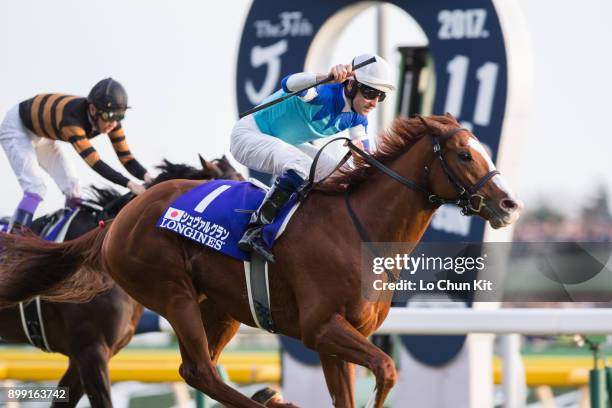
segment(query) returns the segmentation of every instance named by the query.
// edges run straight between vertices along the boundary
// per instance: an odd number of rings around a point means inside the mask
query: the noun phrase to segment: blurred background
[[[167,1],[145,1],[14,0],[0,2],[0,43],[3,57],[0,66],[0,112],[2,116],[14,105],[39,93],[56,92],[85,96],[96,82],[110,75],[122,83],[129,93],[130,109],[123,124],[131,151],[145,167],[152,168],[164,159],[198,165],[197,152],[209,160],[229,153],[229,137],[239,112],[239,50],[252,1],[238,0],[223,3],[197,0]],[[512,48],[512,65],[521,69],[520,88],[510,82],[512,106],[520,108],[520,134],[504,134],[504,147],[513,154],[499,169],[512,174],[512,187],[525,205],[524,213],[508,239],[523,242],[546,241],[612,242],[612,169],[609,156],[612,152],[611,126],[606,123],[612,114],[612,54],[608,43],[612,40],[612,2],[605,0],[501,0],[492,2],[500,9],[511,7],[513,32],[521,33],[521,46]],[[356,55],[367,52],[384,54],[400,80],[403,58],[397,47],[427,47],[430,41],[416,19],[396,5],[373,2],[353,2],[364,9],[349,20],[335,22],[338,34],[331,49],[313,50],[313,54],[324,53],[326,57],[306,59],[304,69],[327,72],[332,63],[347,63]],[[568,364],[558,360],[529,360],[527,366],[565,367],[559,375],[574,380],[532,380],[529,397],[530,406],[576,406],[584,406],[590,351],[576,347],[572,337],[538,337],[523,339],[523,356],[574,357]],[[243,333],[229,347],[228,373],[240,384],[278,383],[280,376],[279,341],[274,337]],[[120,382],[114,389],[114,403],[120,407],[162,407],[195,403],[183,389],[169,384],[163,385]],[[0,156],[1,191],[0,215],[12,215],[22,193],[3,152]],[[162,353],[177,350],[171,333],[155,333],[137,337],[131,347],[155,350],[175,368],[179,361]],[[375,134],[390,123],[398,105],[398,92],[384,102],[385,106],[371,118],[370,133],[375,144]],[[109,185],[66,146],[62,146],[84,185]],[[45,175],[49,191],[36,215],[52,212],[63,205],[63,198],[51,179]],[[117,169],[122,169],[106,136],[99,136],[92,141],[104,160]],[[237,362],[251,358],[260,361],[245,368]],[[303,2],[286,1],[286,10],[303,6]],[[495,393],[495,406],[505,404],[499,390]],[[499,382],[501,367],[495,362],[495,381]],[[477,8],[480,1],[474,0],[469,7]],[[328,44],[320,41],[316,46],[324,48]],[[242,172],[247,170],[233,162]],[[80,405],[89,406],[84,398]]]

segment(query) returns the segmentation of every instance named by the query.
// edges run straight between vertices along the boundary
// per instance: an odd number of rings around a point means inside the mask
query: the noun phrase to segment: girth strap
[[[37,296],[35,299],[25,304],[22,302],[19,303],[19,311],[24,331],[29,342],[34,346],[48,352],[52,351],[49,346],[46,338],[42,314],[40,297]]]
[[[260,328],[265,330],[271,333],[275,333],[275,326],[272,318],[271,311],[269,291],[268,262],[256,253],[253,253],[250,262],[244,261],[245,276],[247,288],[247,292],[251,313],[256,325]]]

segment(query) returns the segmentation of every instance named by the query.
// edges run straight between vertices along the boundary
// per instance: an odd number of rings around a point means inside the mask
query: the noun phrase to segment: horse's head
[[[435,204],[452,203],[458,205],[465,215],[478,215],[489,221],[492,227],[497,229],[514,223],[519,217],[523,204],[515,198],[504,179],[496,169],[488,151],[470,131],[461,127],[454,117],[447,113],[443,118],[447,120],[418,117],[426,128],[426,132],[431,138],[432,147],[434,154],[434,160],[427,169],[428,187],[432,195],[429,200]]]
[[[176,164],[164,159],[162,163],[155,168],[161,171],[160,172],[151,185],[155,185],[165,181],[178,179],[201,180],[208,180],[220,177],[221,173],[218,169],[203,165],[201,169],[196,168],[186,164]]]
[[[202,166],[201,170],[186,164],[177,164],[164,159],[162,163],[155,167],[161,171],[149,187],[165,181],[177,179],[202,180],[209,180],[215,178],[237,180],[244,180],[241,174],[236,171],[231,165],[225,156],[220,159],[216,159],[211,162],[206,161],[200,155],[200,159]],[[90,194],[83,204],[83,209],[93,213],[101,219],[107,219],[115,217],[118,213],[134,196],[132,193],[122,194],[110,187],[102,188],[91,186],[89,189]]]
[[[225,179],[237,181],[243,181],[245,180],[241,173],[238,172],[231,164],[224,154],[220,159],[215,159],[210,162],[206,160],[199,154],[200,161],[203,169],[206,169],[210,172],[215,174],[215,178],[221,179]]]

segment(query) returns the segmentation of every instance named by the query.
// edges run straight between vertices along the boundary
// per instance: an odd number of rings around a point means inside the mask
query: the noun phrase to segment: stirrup
[[[246,230],[243,236],[240,240],[237,245],[239,249],[245,252],[255,252],[257,253],[270,263],[274,263],[275,260],[273,255],[268,249],[263,240],[262,233],[264,225],[256,225]]]
[[[251,243],[252,252],[256,252],[260,256],[269,263],[274,263],[275,261],[274,255],[272,253],[267,247],[265,243],[261,237]]]

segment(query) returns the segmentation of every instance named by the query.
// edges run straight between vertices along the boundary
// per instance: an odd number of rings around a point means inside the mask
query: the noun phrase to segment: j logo
[[[255,105],[260,103],[264,98],[272,94],[278,86],[281,73],[281,55],[285,53],[288,48],[288,44],[287,40],[283,39],[272,45],[266,47],[254,46],[251,51],[250,62],[253,67],[257,68],[265,64],[267,65],[267,70],[266,75],[260,90],[256,90],[251,79],[247,80],[245,86],[245,90],[247,97],[251,103]]]

